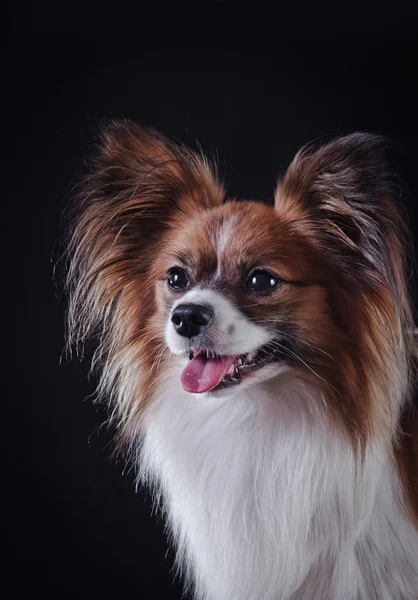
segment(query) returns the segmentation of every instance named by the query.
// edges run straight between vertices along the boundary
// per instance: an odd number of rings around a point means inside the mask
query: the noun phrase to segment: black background
[[[418,231],[417,133],[417,17],[399,6],[366,11],[339,6],[323,16],[299,6],[288,16],[278,7],[275,15],[254,6],[238,11],[226,3],[206,2],[168,12],[162,3],[147,12],[140,5],[134,13],[116,5],[108,9],[17,4],[9,11],[2,63],[7,107],[2,113],[3,179],[2,225],[3,263],[8,277],[4,290],[5,355],[3,443],[8,477],[4,476],[7,507],[0,516],[7,534],[3,539],[5,553],[11,560],[5,574],[9,581],[7,597],[82,598],[180,598],[180,585],[171,579],[172,554],[168,551],[161,520],[151,516],[151,504],[145,493],[135,493],[133,472],[111,458],[111,433],[100,427],[107,413],[86,397],[94,391],[94,381],[87,382],[87,365],[60,362],[64,341],[64,304],[59,283],[53,283],[53,266],[60,254],[63,231],[60,215],[71,199],[71,191],[103,119],[125,117],[153,126],[195,148],[198,141],[204,149],[218,156],[221,171],[231,195],[271,200],[275,177],[284,172],[296,150],[304,143],[362,129],[387,135],[399,145],[391,156],[404,184],[403,196],[413,230]]]

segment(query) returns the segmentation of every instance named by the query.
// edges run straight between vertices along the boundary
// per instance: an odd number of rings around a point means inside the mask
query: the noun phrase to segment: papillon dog
[[[149,486],[163,509],[187,593],[198,600],[401,600],[418,599],[418,423],[415,415],[416,343],[412,303],[408,290],[407,231],[385,156],[385,141],[372,134],[356,133],[299,151],[275,190],[274,204],[225,197],[225,191],[207,158],[129,121],[118,121],[104,127],[89,173],[81,185],[69,246],[68,289],[69,295],[68,344],[78,346],[88,339],[94,341],[93,368],[100,373],[98,396],[109,400],[119,448],[126,448],[137,467],[138,481]]]

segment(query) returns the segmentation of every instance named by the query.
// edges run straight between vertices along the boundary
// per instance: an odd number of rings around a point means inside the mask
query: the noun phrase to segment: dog
[[[153,130],[128,121],[116,121],[104,127],[88,174],[81,184],[68,246],[68,343],[72,348],[92,339],[96,346],[91,363],[100,374],[98,396],[109,400],[119,448],[124,448],[137,467],[139,482],[149,486],[164,511],[186,591],[199,600],[402,600],[418,598],[418,423],[416,417],[416,335],[408,283],[408,234],[397,199],[398,191],[385,158],[385,140],[370,133],[355,133],[298,152],[276,189],[273,204],[227,198],[214,166],[203,156],[169,140]]]

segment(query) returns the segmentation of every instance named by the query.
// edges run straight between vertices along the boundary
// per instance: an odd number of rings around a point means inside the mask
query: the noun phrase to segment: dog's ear
[[[301,223],[303,227],[318,244],[323,252],[332,252],[334,257],[349,260],[358,259],[363,267],[367,265],[389,278],[395,262],[402,258],[401,240],[404,234],[403,223],[396,200],[390,171],[384,158],[386,143],[382,137],[366,133],[355,133],[335,140],[315,150],[308,147],[298,152],[277,189],[275,201],[276,210],[287,220]]]
[[[170,142],[154,130],[143,128],[130,121],[116,121],[104,128],[101,133],[98,151],[92,161],[91,172],[81,185],[82,211],[88,217],[88,221],[93,230],[96,222],[102,232],[106,226],[109,237],[116,236],[126,237],[127,230],[149,245],[151,239],[158,237],[161,230],[168,226],[173,213],[177,211],[186,213],[200,208],[204,209],[220,204],[224,195],[222,188],[216,180],[205,158]]]
[[[67,280],[71,298],[70,311],[74,316],[72,328],[76,328],[75,321],[91,324],[104,318],[104,313],[118,297],[134,280],[148,271],[163,233],[169,228],[176,217],[209,208],[220,204],[225,196],[222,187],[216,180],[205,158],[170,142],[153,130],[144,128],[128,121],[116,121],[102,130],[97,151],[91,162],[90,171],[80,184],[79,200],[73,205],[74,216],[68,252],[69,264]]]

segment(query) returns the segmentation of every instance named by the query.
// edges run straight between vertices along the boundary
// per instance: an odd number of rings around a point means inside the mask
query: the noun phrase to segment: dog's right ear
[[[216,180],[205,158],[170,142],[153,130],[144,128],[128,121],[115,121],[102,130],[98,149],[92,160],[89,173],[80,184],[79,201],[74,204],[74,217],[68,249],[67,287],[70,294],[70,332],[78,331],[77,337],[86,337],[94,323],[104,319],[106,312],[136,277],[147,272],[152,262],[158,242],[176,217],[212,207],[221,204],[224,194],[222,187]]]
[[[81,192],[82,202],[81,211],[88,215],[88,222],[92,225],[96,221],[102,231],[105,225],[110,228],[108,232],[109,236],[123,235],[122,227],[133,231],[147,244],[167,225],[174,211],[189,212],[199,208],[204,209],[220,204],[225,196],[222,188],[215,178],[208,163],[203,156],[198,155],[185,148],[172,143],[152,129],[143,128],[132,122],[126,121],[116,121],[102,129],[97,155],[93,158],[91,172],[83,183]]]

